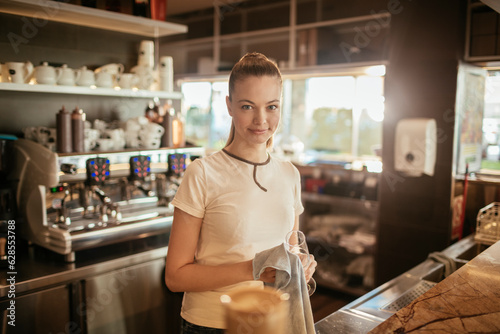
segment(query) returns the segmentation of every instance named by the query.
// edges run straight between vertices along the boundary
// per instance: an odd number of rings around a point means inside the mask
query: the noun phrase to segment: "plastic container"
[[[476,233],[474,237],[475,241],[482,244],[491,245],[500,240],[500,202],[494,202],[479,210],[476,221]]]

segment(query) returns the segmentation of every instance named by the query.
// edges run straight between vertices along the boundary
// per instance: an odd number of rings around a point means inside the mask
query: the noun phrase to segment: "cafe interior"
[[[318,264],[313,277],[318,287],[310,298],[316,333],[369,333],[421,332],[500,333],[500,217],[500,2],[495,0],[355,0],[351,1],[323,0],[0,0],[0,303],[3,312],[0,333],[180,333],[182,293],[170,291],[165,284],[165,263],[173,217],[172,201],[189,164],[224,148],[232,121],[225,106],[231,67],[247,52],[260,52],[276,63],[283,77],[280,123],[270,155],[290,162],[300,171],[302,212],[299,225]]]

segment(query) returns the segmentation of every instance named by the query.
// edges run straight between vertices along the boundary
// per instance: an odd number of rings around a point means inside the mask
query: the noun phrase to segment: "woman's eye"
[[[241,108],[244,110],[251,110],[252,108],[252,106],[248,105],[243,105]]]
[[[279,107],[275,105],[271,105],[267,107],[269,108],[268,109],[272,110],[273,111],[277,110],[278,108]]]

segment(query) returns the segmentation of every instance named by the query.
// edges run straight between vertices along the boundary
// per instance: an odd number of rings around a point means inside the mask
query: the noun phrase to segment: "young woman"
[[[252,262],[255,254],[283,243],[287,232],[298,227],[298,216],[303,210],[300,197],[300,177],[297,169],[290,163],[270,156],[268,152],[272,145],[273,136],[279,124],[282,89],[282,80],[280,72],[276,64],[260,53],[248,53],[233,67],[229,80],[229,96],[225,99],[232,122],[229,138],[224,149],[190,164],[172,203],[175,207],[166,265],[166,283],[171,291],[185,291],[182,308],[183,333],[223,333],[224,315],[219,296],[234,288],[243,285],[261,285],[265,282],[274,283],[275,270],[267,268],[260,281],[253,281]],[[311,264],[305,270],[307,279],[311,278],[317,263],[312,259]]]

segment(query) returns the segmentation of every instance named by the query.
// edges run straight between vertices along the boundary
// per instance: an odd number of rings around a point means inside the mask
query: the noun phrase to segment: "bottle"
[[[150,11],[149,0],[133,0],[133,15],[138,16],[150,18]]]
[[[150,2],[151,18],[154,20],[165,21],[166,17],[166,12],[167,0],[150,0]]]
[[[72,140],[73,152],[84,152],[84,131],[85,113],[83,113],[83,110],[76,107],[71,115]]]
[[[67,153],[72,152],[72,131],[71,114],[66,110],[64,105],[61,110],[56,115],[57,140],[56,138],[57,146],[57,152],[62,153]]]
[[[182,115],[179,111],[176,111],[174,117],[172,121],[172,138],[174,147],[178,148],[179,147],[185,147],[185,140],[184,125],[184,121]]]
[[[174,146],[173,141],[173,121],[175,117],[175,111],[173,107],[172,106],[172,102],[169,100],[164,106],[163,108],[165,112],[163,116],[162,123],[161,125],[163,126],[165,131],[162,137],[161,147],[172,147]]]

